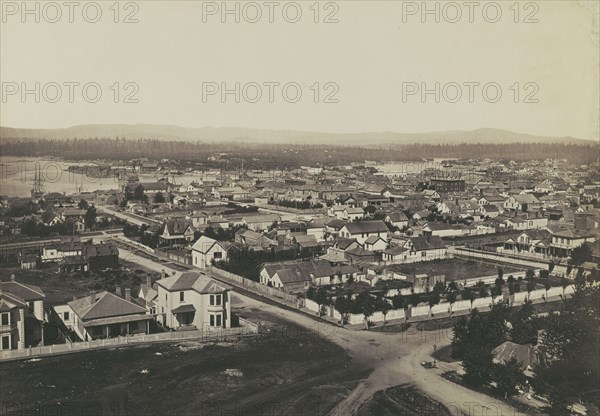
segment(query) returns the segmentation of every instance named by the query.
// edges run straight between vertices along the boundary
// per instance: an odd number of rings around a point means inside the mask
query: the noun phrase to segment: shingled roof
[[[134,303],[112,293],[106,291],[95,294],[71,301],[68,304],[79,317],[83,321],[127,315],[145,314],[146,310]]]
[[[171,292],[189,290],[193,290],[199,293],[220,293],[231,288],[228,286],[214,280],[207,276],[207,275],[192,271],[190,272],[182,272],[169,277],[158,280],[156,284]]]
[[[389,230],[387,226],[383,221],[379,220],[375,220],[373,221],[365,221],[354,223],[347,223],[345,226],[350,234],[372,233],[379,232],[388,232]]]
[[[44,298],[45,296],[44,292],[37,286],[32,285],[28,285],[12,280],[14,281],[1,282],[2,292],[5,293],[7,292],[27,302],[31,301],[40,300]]]

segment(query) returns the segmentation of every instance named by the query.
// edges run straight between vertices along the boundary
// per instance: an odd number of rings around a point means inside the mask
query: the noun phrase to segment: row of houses
[[[86,296],[75,298],[70,302],[52,307],[50,314],[44,309],[45,293],[38,287],[17,282],[13,274],[10,281],[0,283],[0,350],[23,349],[44,344],[44,325],[49,322],[64,331],[63,336],[68,342],[86,341],[139,334],[147,334],[153,331],[157,325],[167,330],[183,330],[198,329],[211,331],[220,328],[229,328],[234,325],[231,313],[231,288],[214,280],[200,272],[180,272],[170,276],[165,276],[153,283],[149,280],[141,286],[136,297],[128,287],[123,292],[118,286],[114,292],[104,291],[92,293]]]

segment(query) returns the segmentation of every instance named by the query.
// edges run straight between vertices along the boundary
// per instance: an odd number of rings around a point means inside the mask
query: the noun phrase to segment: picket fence
[[[258,325],[245,320],[240,319],[240,327],[232,328],[221,328],[207,331],[199,330],[166,332],[153,334],[139,334],[81,342],[68,342],[65,344],[60,344],[26,348],[17,350],[6,350],[0,351],[0,361],[40,357],[78,352],[88,350],[94,350],[108,348],[121,347],[167,341],[181,341],[190,340],[211,342],[218,341],[225,341],[233,338],[253,335],[258,333]]]
[[[372,322],[376,323],[386,321],[416,317],[427,317],[434,319],[441,315],[454,313],[464,311],[469,311],[476,308],[481,309],[489,308],[494,304],[501,302],[505,298],[501,295],[494,297],[486,297],[476,298],[472,301],[468,300],[460,300],[453,303],[445,302],[440,303],[431,307],[428,305],[419,305],[415,307],[409,307],[406,311],[403,309],[394,309],[389,311],[385,317],[381,311],[376,312],[367,319]],[[563,289],[562,287],[555,287],[551,288],[547,291],[543,289],[539,289],[529,292],[525,291],[521,292],[517,292],[509,297],[509,300],[512,305],[518,305],[523,303],[527,300],[554,299],[564,296],[570,296],[574,293],[575,287],[571,285]],[[349,314],[347,317],[347,323],[353,325],[364,324],[364,314]],[[341,321],[341,314],[331,305],[325,307],[325,315],[335,319],[337,321]],[[319,313],[319,307],[317,303],[310,299],[305,299],[304,304],[305,308],[317,314]]]

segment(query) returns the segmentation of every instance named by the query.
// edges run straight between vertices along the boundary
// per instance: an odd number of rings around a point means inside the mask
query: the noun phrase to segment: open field
[[[446,282],[471,278],[496,275],[498,271],[498,265],[492,263],[480,261],[466,260],[455,258],[454,259],[436,260],[432,261],[397,265],[391,266],[392,269],[401,273],[410,274],[426,274],[430,276],[439,275],[446,275]],[[511,273],[523,270],[527,268],[517,268],[505,265],[502,265],[505,279]]]
[[[292,335],[286,331],[290,323],[279,318],[256,311],[255,320],[270,319],[267,330],[256,338],[241,340],[229,340],[208,344],[191,342],[134,347],[81,353],[19,362],[0,363],[0,399],[4,416],[21,414],[21,403],[27,404],[26,409],[41,408],[41,414],[68,413],[67,408],[73,409],[73,414],[101,414],[154,415],[285,414],[324,415],[355,387],[359,379],[366,377],[366,371],[360,371],[350,365],[350,359],[343,349],[314,333],[308,331]]]

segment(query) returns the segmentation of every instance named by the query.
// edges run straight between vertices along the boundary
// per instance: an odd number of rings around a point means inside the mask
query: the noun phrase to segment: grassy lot
[[[391,266],[391,269],[406,274],[426,274],[430,276],[445,274],[447,282],[457,280],[462,280],[466,278],[480,277],[497,275],[497,269],[498,265],[493,263],[453,258],[455,259],[434,260],[434,261],[405,264]],[[505,278],[511,273],[523,270],[525,268],[518,268],[502,265]]]
[[[360,408],[357,416],[395,416],[399,415],[406,416],[420,416],[424,415],[451,416],[450,411],[442,404],[427,397],[411,386],[401,385],[378,392],[367,402]]]
[[[0,363],[0,403],[5,415],[23,414],[20,403],[31,404],[26,409],[42,408],[39,414],[104,414],[127,415],[219,415],[224,414],[247,415],[262,414],[267,415],[292,414],[317,416],[326,415],[333,406],[350,392],[367,373],[356,369],[343,349],[312,332],[295,333],[289,337],[284,330],[290,323],[272,316],[269,330],[256,338],[237,340],[231,339],[209,344],[189,341],[176,344],[162,344],[80,353],[26,361]],[[68,413],[68,406],[74,410]]]
[[[111,269],[98,271],[63,273],[59,273],[57,264],[49,264],[47,268],[36,270],[22,270],[18,267],[0,268],[0,280],[5,281],[10,280],[10,276],[14,274],[18,282],[39,286],[44,292],[46,296],[44,304],[50,306],[64,303],[73,299],[73,296],[84,296],[92,292],[107,290],[112,292],[116,291],[114,286],[118,285],[122,288],[133,288],[132,295],[137,295],[137,289],[141,283],[145,282],[148,275],[155,279],[159,277],[159,273],[150,273],[129,264],[131,268],[124,266],[116,270]]]

